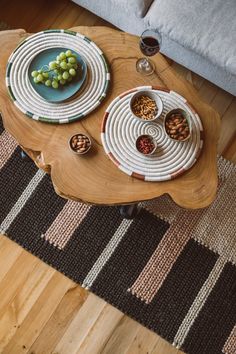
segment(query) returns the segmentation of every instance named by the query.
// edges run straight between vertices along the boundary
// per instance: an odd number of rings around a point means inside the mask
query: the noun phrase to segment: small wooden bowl
[[[91,148],[92,144],[91,138],[88,136],[82,133],[78,133],[71,136],[71,138],[69,140],[69,146],[73,153],[77,154],[78,155],[83,155],[87,153]],[[73,140],[76,136],[78,139],[82,137],[83,138],[88,139],[88,143],[86,150],[82,151],[79,151],[79,147],[73,147]]]
[[[165,133],[168,137],[170,139],[174,141],[181,142],[187,141],[190,138],[191,134],[192,127],[191,126],[191,121],[189,116],[187,112],[180,108],[177,108],[170,111],[165,115],[164,120],[164,129]],[[177,114],[175,113],[181,114],[187,120],[189,129],[189,134],[185,139],[181,140],[173,138],[167,133],[166,124],[166,123],[172,114]]]
[[[146,122],[150,122],[155,120],[159,118],[161,115],[163,111],[163,104],[162,100],[159,95],[155,92],[148,90],[141,90],[143,91],[138,91],[132,95],[131,99],[130,100],[130,110],[134,117],[140,121]],[[157,114],[151,119],[146,120],[141,117],[137,116],[133,111],[133,104],[136,99],[141,96],[146,96],[153,100],[155,102],[157,109]]]
[[[136,145],[136,150],[141,154],[145,156],[149,156],[155,153],[155,152],[157,148],[157,143],[156,141],[152,136],[144,134],[145,135],[140,135],[136,140],[136,142],[135,147]],[[139,150],[138,145],[139,141],[143,138],[147,138],[154,144],[154,148],[153,149],[150,153],[145,153]]]

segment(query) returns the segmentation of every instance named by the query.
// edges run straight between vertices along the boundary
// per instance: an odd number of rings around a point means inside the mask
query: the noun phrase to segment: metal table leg
[[[139,213],[140,209],[141,209],[138,204],[132,204],[128,205],[123,205],[119,207],[119,210],[122,217],[126,219],[132,219],[136,217]]]

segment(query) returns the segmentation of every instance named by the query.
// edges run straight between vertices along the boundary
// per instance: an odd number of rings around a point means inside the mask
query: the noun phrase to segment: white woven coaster
[[[157,87],[149,86],[145,86],[135,88],[124,93],[113,100],[107,109],[103,120],[101,137],[104,149],[112,161],[124,172],[131,176],[148,181],[163,181],[172,179],[180,175],[193,166],[200,154],[203,144],[203,129],[200,118],[191,105],[181,96],[173,91]],[[164,105],[164,109],[161,117],[155,122],[142,122],[135,119],[130,111],[129,105],[130,99],[133,93],[142,89],[155,90],[160,96]],[[177,142],[172,140],[165,134],[163,120],[166,113],[174,108],[181,108],[189,114],[192,125],[192,133],[190,139],[184,142]],[[148,134],[152,136],[156,139],[158,147],[154,155],[147,156],[143,155],[138,152],[135,145],[137,137],[143,134]]]
[[[51,123],[67,123],[82,118],[95,109],[102,101],[106,96],[110,80],[110,75],[107,63],[103,54],[96,44],[86,37],[76,32],[65,30],[47,30],[33,35],[24,40],[15,50],[9,58],[6,75],[6,84],[15,105],[24,113],[28,116],[34,119]],[[60,103],[51,103],[46,101],[39,95],[35,91],[32,87],[28,77],[28,68],[33,58],[42,51],[54,47],[65,47],[65,49],[70,49],[80,54],[86,62],[88,69],[88,77],[85,86],[77,96],[68,101]]]

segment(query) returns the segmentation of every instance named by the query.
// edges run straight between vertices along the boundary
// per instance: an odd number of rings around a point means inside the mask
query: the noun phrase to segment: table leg
[[[20,154],[22,159],[26,159],[28,157],[26,153],[22,150],[21,149]]]
[[[21,150],[20,153],[20,155],[22,159],[27,161],[27,160],[32,162],[31,158],[23,151],[25,150]]]
[[[128,205],[123,205],[119,207],[119,210],[122,217],[126,219],[132,219],[136,217],[139,213],[140,209],[141,209],[138,204],[132,204]]]

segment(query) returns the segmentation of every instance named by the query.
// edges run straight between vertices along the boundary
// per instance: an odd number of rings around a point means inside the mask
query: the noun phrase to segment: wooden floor
[[[73,282],[28,253],[11,241],[4,237],[0,237],[0,353],[9,354],[19,354],[23,353],[38,354],[69,354],[82,353],[95,354],[99,353],[108,354],[172,354],[180,352],[158,336],[123,314],[94,295],[89,293]],[[0,0],[0,21],[5,21],[13,28],[23,28],[30,32],[34,32],[47,28],[67,28],[79,25],[109,25],[108,23],[76,5],[68,0],[36,0],[32,1],[6,0]],[[236,162],[236,98],[195,74],[173,62],[173,66],[181,76],[192,82],[202,98],[220,113],[222,120],[222,131],[218,151],[225,157]]]

